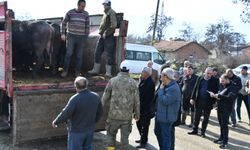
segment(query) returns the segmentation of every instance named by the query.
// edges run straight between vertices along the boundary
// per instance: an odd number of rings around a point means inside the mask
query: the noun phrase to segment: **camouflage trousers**
[[[106,127],[107,133],[109,140],[109,146],[115,146],[116,142],[116,135],[118,131],[119,128],[120,130],[121,136],[121,140],[120,138],[122,148],[120,149],[126,150],[129,144],[128,138],[132,130],[132,127],[131,120],[127,121],[121,120],[115,120],[109,119],[107,122]]]

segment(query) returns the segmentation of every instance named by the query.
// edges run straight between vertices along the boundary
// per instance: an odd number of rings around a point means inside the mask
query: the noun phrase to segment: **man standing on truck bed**
[[[64,64],[63,68],[64,70],[61,75],[62,77],[66,77],[68,74],[68,70],[70,65],[71,59],[74,49],[75,48],[76,59],[75,70],[75,74],[76,76],[80,75],[81,71],[82,63],[83,52],[84,44],[86,43],[87,37],[88,37],[90,28],[89,23],[89,16],[88,12],[84,10],[86,5],[86,4],[85,0],[78,0],[77,7],[76,9],[72,9],[67,12],[61,24],[61,38],[64,42],[66,39],[66,53],[64,59]],[[67,33],[65,36],[65,32],[67,28]]]
[[[102,3],[104,7],[104,14],[100,25],[99,30],[100,37],[97,43],[97,46],[95,52],[94,68],[87,73],[94,74],[99,74],[101,63],[100,65],[101,60],[101,56],[104,51],[107,53],[106,57],[107,55],[106,73],[105,75],[109,77],[112,77],[112,66],[114,62],[115,46],[116,48],[114,33],[117,26],[116,12],[111,8],[111,1],[109,0],[104,0],[104,2]]]
[[[137,121],[139,120],[140,112],[140,108],[139,93],[137,85],[137,82],[133,79],[129,77],[129,70],[127,66],[126,62],[123,61],[120,66],[120,73],[115,77],[110,79],[105,89],[102,99],[103,106],[105,107],[109,105],[109,109],[107,118],[106,125],[107,134],[111,141],[108,146],[115,146],[116,136],[119,128],[121,131],[121,138],[122,150],[127,150],[128,146],[128,139],[130,132],[131,134],[132,126],[132,116]]]
[[[56,118],[52,123],[52,127],[56,127],[61,123],[67,122],[68,128],[68,150],[91,150],[92,148],[92,141],[95,128],[95,124],[101,117],[103,109],[102,110],[102,105],[99,95],[87,89],[88,84],[88,80],[84,77],[79,76],[74,80],[74,85],[76,88],[77,93],[71,97],[68,103],[62,111]]]

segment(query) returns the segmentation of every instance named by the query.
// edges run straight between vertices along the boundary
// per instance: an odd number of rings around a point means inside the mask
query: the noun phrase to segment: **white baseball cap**
[[[128,67],[130,66],[128,61],[124,60],[125,61],[122,61],[120,65],[120,69],[123,71],[127,71],[131,68]]]
[[[109,0],[103,0],[103,3],[101,4],[110,4],[112,2]]]

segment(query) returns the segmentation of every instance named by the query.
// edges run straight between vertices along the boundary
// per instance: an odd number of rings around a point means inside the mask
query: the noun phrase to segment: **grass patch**
[[[135,79],[139,79],[140,78],[140,74],[130,74],[130,77]]]

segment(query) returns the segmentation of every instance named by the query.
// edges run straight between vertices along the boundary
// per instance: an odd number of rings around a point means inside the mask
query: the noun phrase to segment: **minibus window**
[[[165,61],[161,55],[159,53],[155,52],[153,54],[153,62],[158,64],[162,64],[161,65],[165,63]]]
[[[151,53],[149,52],[133,51],[131,50],[126,50],[125,53],[125,59],[130,60],[145,61],[151,60]]]
[[[132,51],[126,50],[125,53],[125,59],[130,60],[134,60],[134,51]]]
[[[134,53],[136,53],[135,57],[136,56],[135,60],[144,61],[152,60],[151,59],[151,54],[148,52],[138,52],[138,51]]]

